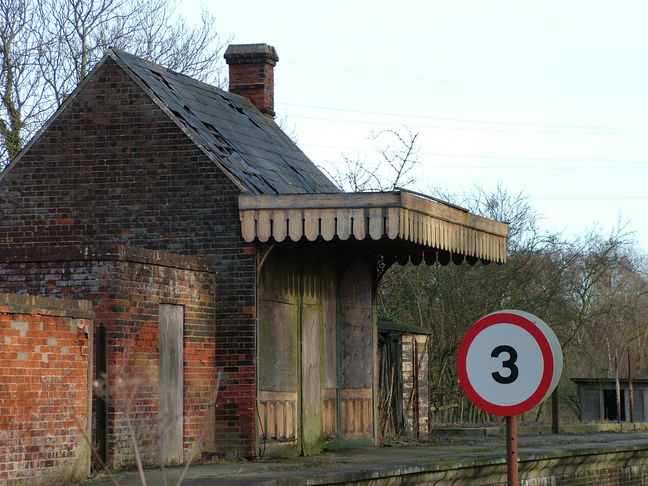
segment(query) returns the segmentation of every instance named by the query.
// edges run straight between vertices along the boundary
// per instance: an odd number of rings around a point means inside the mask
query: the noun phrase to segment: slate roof
[[[129,73],[208,156],[240,185],[243,191],[252,194],[336,193],[340,191],[274,122],[265,116],[246,99],[154,64],[120,50],[112,48],[107,55],[111,57]]]

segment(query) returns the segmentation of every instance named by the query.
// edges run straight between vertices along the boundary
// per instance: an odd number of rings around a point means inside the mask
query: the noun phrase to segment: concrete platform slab
[[[487,433],[460,437],[437,437],[432,444],[401,447],[359,448],[326,452],[317,456],[247,462],[206,464],[191,466],[182,484],[186,486],[248,485],[284,485],[289,486],[345,484],[397,485],[406,484],[495,484],[505,469],[505,440],[502,434]],[[641,431],[607,433],[542,435],[520,435],[520,477],[534,470],[554,474],[580,467],[584,470],[595,464],[610,464],[609,468],[648,467],[648,433]],[[115,475],[116,482],[123,486],[133,486],[142,484],[137,472],[123,472]],[[163,474],[160,470],[147,470],[146,484],[160,486],[164,485]],[[110,486],[115,482],[103,475],[82,483],[87,486]],[[165,472],[169,486],[176,483],[183,468],[168,468]]]

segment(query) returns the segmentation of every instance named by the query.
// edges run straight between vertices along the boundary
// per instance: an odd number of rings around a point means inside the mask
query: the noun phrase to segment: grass
[[[219,371],[216,376],[216,380],[213,397],[204,409],[203,426],[199,435],[194,442],[177,479],[172,480],[165,466],[164,453],[165,449],[164,438],[166,434],[164,428],[168,427],[174,417],[158,417],[158,433],[155,441],[157,446],[158,458],[158,465],[161,476],[161,486],[181,486],[185,479],[190,466],[198,462],[197,458],[202,445],[207,438],[209,419],[208,415],[215,406],[223,374]],[[132,448],[134,463],[141,486],[149,486],[142,453],[138,440],[137,427],[133,420],[133,405],[138,391],[143,382],[136,380],[117,377],[113,381],[117,390],[123,393],[125,399],[123,403],[124,415],[130,443]],[[103,475],[115,486],[121,486],[115,472],[106,464],[86,433],[82,424],[77,421],[77,427],[87,445],[91,448],[92,454]],[[94,382],[95,393],[103,394],[103,399],[109,399],[106,376]],[[55,486],[62,483],[50,482],[47,486]],[[89,484],[85,481],[78,484]],[[160,486],[157,482],[154,486]]]

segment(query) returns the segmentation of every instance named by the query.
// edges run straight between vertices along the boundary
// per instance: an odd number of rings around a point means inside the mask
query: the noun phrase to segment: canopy
[[[298,241],[304,238],[311,242],[319,238],[327,242],[336,238],[343,241],[353,238],[357,240],[399,240],[483,261],[502,263],[506,261],[508,230],[507,224],[473,214],[462,208],[430,197],[407,191],[401,190],[392,192],[364,193],[257,195],[239,195],[239,211],[243,238],[247,242],[255,241],[266,242],[273,238],[277,243],[286,240]]]

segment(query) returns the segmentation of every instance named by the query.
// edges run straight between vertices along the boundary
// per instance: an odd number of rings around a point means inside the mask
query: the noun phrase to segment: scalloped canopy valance
[[[401,190],[392,192],[372,193],[304,194],[274,195],[239,195],[239,207],[242,235],[246,242],[266,242],[272,239],[277,242],[287,240],[298,241],[304,238],[310,242],[320,238],[328,242],[336,238],[343,241],[353,238],[357,240],[401,240],[437,250],[445,251],[491,262],[502,263],[506,261],[508,230],[507,224],[472,214],[466,210],[432,198]]]

